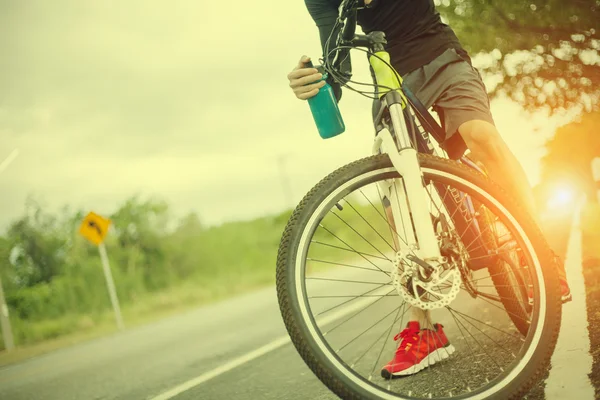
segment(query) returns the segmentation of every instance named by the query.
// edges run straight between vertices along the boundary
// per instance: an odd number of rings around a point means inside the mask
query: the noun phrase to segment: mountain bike
[[[439,147],[444,137],[442,127],[405,85],[390,63],[383,32],[356,35],[357,0],[344,0],[323,58],[325,70],[351,90],[351,73],[342,69],[352,48],[366,52],[373,74],[373,84],[379,106],[374,115],[375,139],[371,155],[339,168],[319,182],[296,206],[283,232],[277,258],[277,294],[282,316],[295,348],[313,373],[332,391],[343,399],[417,399],[421,398],[496,399],[520,399],[546,372],[557,339],[561,316],[558,278],[550,250],[535,222],[518,202],[487,177],[484,170],[466,156],[450,160]],[[443,323],[456,352],[431,357],[422,372],[397,379],[378,373],[381,367],[397,350],[395,342],[411,307],[430,311],[434,320]]]

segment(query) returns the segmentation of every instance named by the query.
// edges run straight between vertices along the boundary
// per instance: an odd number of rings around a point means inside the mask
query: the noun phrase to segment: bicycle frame
[[[386,89],[379,94],[382,104],[374,125],[379,126],[373,147],[373,154],[387,153],[395,167],[402,176],[395,184],[399,186],[401,190],[394,193],[389,186],[381,188],[388,197],[394,221],[410,221],[414,228],[406,230],[407,243],[397,243],[404,254],[417,251],[418,256],[426,261],[437,260],[443,263],[430,214],[426,207],[411,207],[410,204],[427,204],[427,194],[423,185],[422,174],[415,154],[419,152],[432,154],[434,150],[428,136],[409,130],[416,124],[407,124],[406,119],[413,116],[406,112],[408,105],[413,109],[421,124],[427,126],[425,133],[430,132],[439,143],[443,140],[443,131],[424,107],[408,89],[402,86],[402,78],[389,67],[389,54],[382,50],[369,58],[377,87],[398,88],[394,90]],[[488,246],[482,239],[480,226],[475,216],[475,209],[470,197],[455,189],[450,189],[440,184],[433,184],[452,219],[455,229],[460,232],[464,243],[473,247],[469,264],[470,269],[477,270],[488,266],[484,256],[488,255]],[[379,123],[383,117],[382,112],[387,106],[389,110],[392,131]],[[481,168],[463,156],[459,161],[482,173]],[[411,138],[414,133],[416,144]]]

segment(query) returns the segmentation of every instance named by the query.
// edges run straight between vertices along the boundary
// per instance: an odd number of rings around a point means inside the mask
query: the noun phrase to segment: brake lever
[[[365,4],[365,0],[358,0],[357,2],[358,4],[357,5],[358,9],[371,9],[377,7],[378,4],[380,0],[370,0],[372,1],[368,4]]]

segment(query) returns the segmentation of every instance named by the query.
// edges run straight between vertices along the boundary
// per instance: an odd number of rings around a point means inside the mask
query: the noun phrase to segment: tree
[[[546,106],[551,111],[581,106],[588,111],[598,110],[600,95],[600,0],[501,0],[436,0],[438,10],[454,29],[463,44],[472,55],[479,52],[489,52],[492,56],[488,64],[479,68],[484,76],[499,76],[498,83],[490,92],[492,96],[503,93],[530,110]]]
[[[177,227],[172,234],[165,238],[169,248],[169,268],[181,279],[185,279],[201,270],[200,265],[204,258],[204,252],[205,246],[202,235],[206,232],[198,215],[194,212],[187,213],[187,215],[180,219]]]
[[[545,187],[549,190],[554,186],[566,183],[585,192],[590,200],[596,200],[596,186],[592,176],[591,163],[592,159],[600,156],[600,135],[598,131],[600,124],[600,111],[592,114],[586,114],[578,120],[573,122],[558,129],[555,136],[546,145],[548,153],[542,160],[542,177],[541,181],[545,183]]]
[[[200,219],[196,212],[191,212],[179,220],[179,224],[175,232],[174,231],[174,236],[179,236],[183,237],[188,236],[196,236],[203,232],[204,228]]]
[[[168,205],[163,201],[152,199],[142,201],[138,196],[134,196],[125,202],[110,218],[113,222],[120,247],[125,250],[126,258],[125,263],[118,263],[126,265],[127,272],[130,276],[139,273],[137,268],[142,267],[141,273],[148,287],[159,286],[166,282],[156,283],[162,281],[156,272],[161,270],[166,256],[163,240],[168,222]]]
[[[64,260],[68,250],[68,238],[55,217],[43,211],[41,205],[32,198],[27,198],[25,215],[11,224],[8,230],[7,239],[9,249],[9,257],[14,269],[15,278],[19,286],[33,286],[39,283],[51,281],[54,276],[59,275],[64,264]]]

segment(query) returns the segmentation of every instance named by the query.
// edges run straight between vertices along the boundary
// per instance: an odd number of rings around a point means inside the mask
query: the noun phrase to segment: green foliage
[[[234,222],[206,229],[196,214],[190,214],[181,219],[174,229],[169,230],[170,217],[167,204],[157,199],[142,200],[138,195],[127,200],[111,217],[113,224],[106,243],[112,271],[121,305],[124,310],[137,310],[143,313],[152,313],[161,308],[175,307],[186,301],[205,301],[273,282],[276,253],[280,238],[290,213],[286,212],[250,221]],[[73,212],[66,208],[57,216],[46,212],[39,203],[29,199],[23,216],[10,225],[5,237],[0,236],[0,271],[17,345],[21,345],[59,336],[93,326],[111,312],[110,302],[97,248],[78,235],[77,230],[85,213],[80,211]]]
[[[600,0],[532,0],[528,1],[516,0],[493,1],[483,0],[436,0],[438,10],[455,30],[463,44],[471,53],[492,52],[494,58],[490,64],[482,68],[484,74],[499,74],[502,78],[491,94],[503,93],[530,109],[546,106],[553,110],[572,106],[577,104],[582,105],[589,111],[597,107],[600,94]]]
[[[67,240],[60,228],[56,218],[43,212],[40,205],[29,198],[26,204],[26,214],[10,226],[8,233],[8,243],[13,259],[15,277],[21,286],[31,286],[39,283],[48,282],[57,275],[64,261]]]

